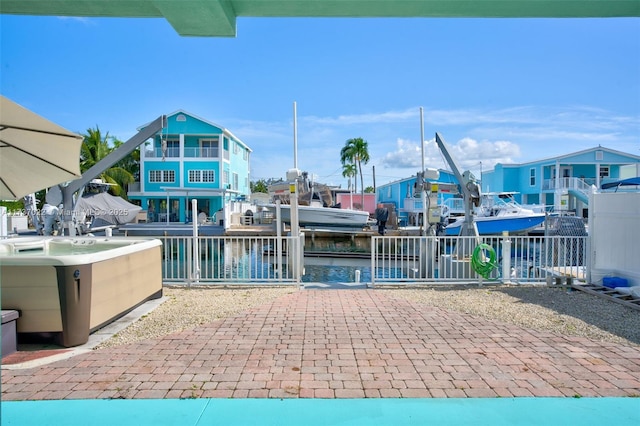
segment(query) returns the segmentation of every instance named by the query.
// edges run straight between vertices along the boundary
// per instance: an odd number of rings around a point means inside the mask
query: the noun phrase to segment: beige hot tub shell
[[[108,250],[93,254],[54,256],[31,256],[23,258],[0,255],[0,280],[2,309],[13,309],[21,312],[17,327],[18,337],[33,335],[48,337],[65,347],[76,346],[86,343],[90,333],[117,319],[145,301],[162,296],[161,242],[157,240],[135,240],[123,241],[113,238],[108,241],[102,239]],[[114,249],[108,249],[109,243],[113,245]],[[64,244],[64,240],[57,240]]]

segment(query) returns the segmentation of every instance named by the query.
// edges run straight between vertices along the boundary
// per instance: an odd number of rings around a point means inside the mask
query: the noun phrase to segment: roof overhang
[[[234,37],[236,33],[236,18],[241,17],[493,17],[516,18],[547,17],[566,18],[597,17],[640,17],[640,2],[636,0],[488,0],[463,1],[443,0],[140,0],[133,1],[105,0],[3,0],[0,4],[0,13],[5,14],[92,17],[118,17],[165,18],[181,36],[219,36]]]

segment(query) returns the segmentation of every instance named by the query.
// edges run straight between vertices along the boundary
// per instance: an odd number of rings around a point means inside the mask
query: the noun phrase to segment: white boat
[[[369,219],[369,212],[365,211],[342,208],[340,204],[335,204],[335,194],[337,189],[327,185],[310,181],[308,172],[303,172],[297,182],[298,208],[298,222],[301,227],[310,228],[346,228],[361,229],[366,226]],[[281,221],[287,223],[291,222],[290,199],[290,182],[278,182],[269,185],[269,195],[274,203],[263,205],[276,217],[276,209],[275,200],[281,200]]]
[[[336,207],[326,207],[318,205],[300,205],[298,208],[298,222],[301,227],[312,228],[348,228],[361,229],[365,227],[369,219],[369,213],[365,211],[338,208]],[[290,223],[291,219],[291,206],[287,204],[280,204],[281,222]],[[275,217],[276,213],[276,204],[268,204],[264,205]]]
[[[514,198],[515,192],[502,192],[498,193],[485,193],[481,195],[481,201],[479,206],[474,209],[473,215],[473,219],[477,226],[479,235],[498,235],[504,232],[517,233],[525,232],[541,225],[544,221],[546,217],[544,206],[523,206],[517,203]],[[452,236],[459,235],[463,223],[465,219],[464,215],[459,216],[449,216],[450,223],[445,226],[445,235]]]

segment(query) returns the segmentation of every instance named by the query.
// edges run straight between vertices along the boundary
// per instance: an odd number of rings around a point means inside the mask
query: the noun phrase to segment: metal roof
[[[132,1],[108,0],[1,0],[0,13],[7,14],[94,17],[132,17],[165,18],[181,36],[219,36],[234,37],[236,33],[236,18],[241,17],[494,17],[515,18],[538,17],[573,18],[588,17],[640,17],[640,0],[480,0],[468,1],[446,0],[138,0]]]

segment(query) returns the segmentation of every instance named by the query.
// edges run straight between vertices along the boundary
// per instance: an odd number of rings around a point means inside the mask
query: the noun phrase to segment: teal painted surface
[[[168,124],[164,131],[170,135],[183,133],[186,134],[222,134],[222,129],[218,126],[204,121],[184,112],[181,112],[167,117]],[[177,121],[177,116],[184,116],[185,121]]]
[[[79,426],[128,425],[142,426],[179,425],[183,426],[220,425],[228,426],[245,425],[303,425],[307,426],[326,425],[490,425],[494,426],[533,425],[593,426],[606,425],[627,426],[640,424],[640,398],[466,398],[460,399],[173,399],[147,400],[87,400],[2,402],[2,425],[38,426],[53,425]]]
[[[576,197],[577,199],[586,204],[588,204],[588,197],[583,193],[582,192],[571,189],[567,192],[571,195]]]
[[[160,136],[156,136],[153,143],[145,147],[145,152],[149,152],[152,156],[144,158],[141,168],[141,195],[130,195],[130,199],[140,199],[146,207],[148,200],[153,200],[157,204],[167,198],[164,188],[171,187],[197,189],[212,189],[226,187],[223,183],[224,169],[228,174],[228,188],[232,188],[234,173],[238,176],[237,187],[240,196],[250,194],[249,179],[249,157],[250,148],[228,131],[216,124],[194,116],[181,110],[168,116],[168,125],[162,131],[170,140],[178,140],[181,134],[184,145],[174,156],[162,158]],[[192,220],[192,213],[186,196],[173,192],[170,200],[178,200],[177,207],[170,210],[180,222]],[[222,196],[207,196],[207,194],[201,194],[197,196],[199,200],[199,209],[205,210],[211,217],[224,203]],[[215,170],[215,182],[189,182],[189,173],[192,170],[206,171]],[[150,173],[154,170],[173,170],[175,174],[175,182],[150,182]],[[218,149],[200,150],[200,142],[204,139],[218,139]],[[226,151],[229,156],[229,161],[222,162]],[[175,156],[180,152],[183,157]],[[197,195],[190,194],[189,199]],[[184,118],[179,122],[178,117]]]

